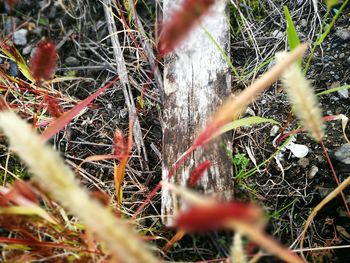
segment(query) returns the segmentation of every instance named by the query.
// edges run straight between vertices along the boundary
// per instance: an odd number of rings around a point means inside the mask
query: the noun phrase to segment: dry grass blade
[[[143,137],[139,120],[137,116],[133,95],[131,91],[128,77],[128,73],[125,62],[121,46],[119,42],[114,16],[112,8],[112,0],[104,0],[103,3],[104,7],[104,11],[107,23],[108,30],[112,44],[114,56],[115,60],[117,64],[117,73],[120,77],[122,88],[129,114],[130,117],[135,117],[133,131],[135,144],[140,155],[143,153],[144,161],[146,166],[148,161],[147,153],[143,139]]]
[[[317,214],[322,208],[339,194],[347,187],[350,185],[350,177],[348,177],[330,193],[329,193],[327,197],[325,198],[315,207],[314,208],[305,223],[304,228],[301,234],[300,241],[300,246],[301,252],[303,249],[305,236],[308,228],[311,223]]]
[[[286,262],[293,263],[305,263],[305,261],[296,254],[284,247],[278,243],[273,239],[269,237],[256,227],[252,227],[251,225],[236,221],[232,221],[227,225],[234,230],[238,230],[241,234],[246,236],[253,241],[260,245],[260,246],[281,259]]]
[[[90,230],[94,231],[100,240],[104,241],[109,249],[117,258],[123,262],[131,263],[138,262],[159,262],[148,250],[124,220],[117,219],[111,212],[95,200],[91,198],[85,190],[79,186],[74,174],[64,163],[57,152],[53,151],[52,148],[45,144],[43,139],[34,132],[29,125],[15,114],[9,111],[0,112],[0,126],[10,141],[10,145],[31,170],[34,176],[33,179],[37,181],[42,188],[50,192],[54,198],[75,215],[82,220]]]

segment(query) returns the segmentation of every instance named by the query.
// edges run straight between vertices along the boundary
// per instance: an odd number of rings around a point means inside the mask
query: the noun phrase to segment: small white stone
[[[279,131],[280,127],[277,125],[275,125],[271,128],[270,133],[271,138],[272,137],[276,136],[278,131]]]
[[[349,90],[347,89],[343,89],[345,90],[339,90],[338,93],[341,99],[342,98],[349,98]]]
[[[309,180],[310,179],[313,179],[316,174],[318,173],[319,169],[317,166],[313,165],[310,170],[307,176]]]
[[[21,29],[19,30],[15,32],[14,32],[13,36],[13,40],[15,44],[16,45],[21,46],[25,46],[27,43],[27,38],[28,30],[26,29]]]
[[[284,33],[282,31],[276,30],[274,32],[273,30],[272,36],[278,39],[282,39],[284,37]]]
[[[295,157],[299,158],[303,158],[308,154],[309,150],[307,146],[290,142],[287,146],[286,144],[286,148],[290,150]]]

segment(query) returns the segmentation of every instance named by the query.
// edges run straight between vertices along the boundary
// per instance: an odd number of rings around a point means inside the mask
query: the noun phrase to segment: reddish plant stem
[[[325,146],[323,140],[321,140],[320,143],[322,147],[326,157],[328,163],[330,167],[336,182],[339,187],[340,183],[340,182],[338,178],[335,170],[332,163],[326,147]],[[340,193],[344,203],[348,216],[350,217],[350,210],[349,208],[344,194],[343,191],[340,191]]]

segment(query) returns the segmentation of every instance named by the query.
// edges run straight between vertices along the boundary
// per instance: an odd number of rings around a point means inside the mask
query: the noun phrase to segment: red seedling
[[[37,45],[36,50],[33,55],[30,61],[31,71],[32,76],[36,81],[49,80],[53,75],[56,68],[58,56],[56,50],[54,42],[47,40],[43,40]]]
[[[116,129],[114,135],[114,154],[116,157],[117,155],[119,159],[122,159],[124,156],[129,154],[128,151],[128,146],[127,141],[126,141],[122,131],[118,129]]]
[[[170,21],[166,23],[161,27],[162,29],[158,46],[158,50],[161,57],[173,51],[176,46],[182,41],[193,27],[198,21],[209,9],[215,2],[215,0],[185,0],[181,8],[175,13]]]
[[[204,174],[204,173],[211,165],[211,163],[208,159],[197,166],[192,172],[188,180],[188,187],[192,187],[191,188],[195,186]]]
[[[63,108],[59,105],[58,101],[54,98],[49,96],[49,97],[46,98],[47,104],[47,109],[50,115],[55,118],[59,118],[64,112]]]
[[[175,224],[175,226],[187,232],[202,232],[222,229],[226,227],[226,224],[233,220],[233,221],[237,221],[244,222],[245,224],[249,223],[253,224],[262,221],[262,213],[260,208],[252,204],[245,203],[239,202],[227,202],[225,203],[219,203],[215,204],[194,206],[179,216]]]

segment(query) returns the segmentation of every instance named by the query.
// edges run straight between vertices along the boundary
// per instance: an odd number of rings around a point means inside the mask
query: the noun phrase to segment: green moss
[[[8,172],[9,171],[14,174],[19,178],[23,180],[27,180],[30,178],[30,174],[28,171],[20,161],[18,157],[14,155],[11,155],[7,165]],[[0,168],[0,185],[10,184],[10,185],[17,179],[9,173],[6,174],[4,170]],[[0,162],[2,167],[6,167],[6,160],[4,157]]]

